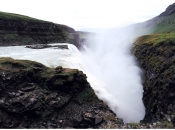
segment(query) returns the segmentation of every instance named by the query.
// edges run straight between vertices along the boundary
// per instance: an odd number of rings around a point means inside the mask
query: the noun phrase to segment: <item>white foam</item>
[[[143,93],[140,76],[138,74],[140,70],[138,68],[133,61],[133,57],[122,50],[116,48],[116,53],[110,50],[111,48],[107,46],[107,44],[105,48],[97,48],[95,53],[90,49],[86,48],[87,51],[82,54],[78,50],[74,45],[65,43],[63,44],[68,46],[69,49],[56,49],[52,48],[40,49],[33,49],[25,48],[25,46],[0,47],[0,57],[11,57],[15,59],[22,59],[36,61],[41,63],[49,67],[53,67],[62,66],[65,68],[70,68],[82,70],[86,74],[88,78],[87,79],[89,83],[90,83],[96,94],[100,99],[107,103],[110,108],[120,117],[124,119],[125,122],[137,122],[143,119],[144,114],[144,107],[142,101],[142,91]]]

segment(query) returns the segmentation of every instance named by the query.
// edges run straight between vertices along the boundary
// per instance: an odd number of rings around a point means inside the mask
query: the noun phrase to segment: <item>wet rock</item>
[[[86,113],[84,114],[85,118],[89,118],[93,119],[93,117],[92,113]]]
[[[61,73],[63,69],[62,66],[59,66],[55,68],[55,73]]]
[[[14,97],[16,96],[16,93],[14,92],[9,92],[8,95],[13,98]]]
[[[95,116],[95,125],[96,125],[102,122],[103,120],[103,118],[99,116]]]
[[[25,92],[31,91],[35,89],[35,84],[31,83],[30,82],[27,86],[27,87],[20,89]]]
[[[59,128],[59,126],[57,126],[57,124],[51,121],[48,121],[47,123],[47,127],[48,129]]]
[[[65,128],[69,127],[74,128],[100,128],[106,120],[103,117],[107,110],[115,117],[115,114],[109,111],[108,107],[103,107],[103,103],[96,96],[86,79],[86,75],[82,72],[76,69],[65,69],[59,66],[54,69],[43,66],[42,64],[31,61],[16,60],[9,58],[0,58],[0,123],[0,128],[40,128],[44,129],[49,128],[55,129],[56,128]],[[78,103],[77,101],[82,102]],[[13,64],[15,61],[15,65]]]
[[[144,122],[149,122],[162,121],[162,119],[166,119],[166,123],[171,122],[171,119],[169,115],[172,115],[175,107],[175,76],[175,68],[174,64],[175,62],[173,54],[174,53],[174,49],[173,49],[175,44],[174,40],[169,40],[171,39],[170,37],[168,41],[166,38],[160,42],[158,42],[156,40],[149,43],[144,43],[145,40],[141,41],[139,41],[147,36],[143,36],[139,38],[138,37],[137,43],[134,48],[134,53],[138,60],[139,60],[139,64],[143,70],[144,72],[144,80],[143,87],[144,91],[143,96],[143,101],[146,108],[146,114],[144,118]],[[150,39],[152,38],[152,34],[146,38]],[[155,44],[156,41],[157,43]]]
[[[42,44],[38,44],[36,45],[30,45],[26,46],[26,48],[35,49],[41,49],[50,48],[53,47],[51,48],[56,47],[53,49],[69,49],[67,45],[54,45]]]
[[[47,45],[44,44],[39,44],[37,45],[30,45],[26,46],[26,48],[35,49],[41,49],[53,47],[50,45],[45,44]]]
[[[58,45],[53,47],[58,47],[54,49],[69,49],[67,45]]]
[[[66,123],[69,127],[77,127],[78,126],[80,122],[78,120],[72,119],[74,120],[67,120]]]
[[[88,118],[84,118],[80,125],[80,128],[88,128],[90,126],[94,126],[94,124],[93,120]]]

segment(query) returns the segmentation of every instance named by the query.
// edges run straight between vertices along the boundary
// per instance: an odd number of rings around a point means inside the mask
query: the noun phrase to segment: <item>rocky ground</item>
[[[75,69],[64,69],[59,66],[54,69],[46,67],[39,63],[31,61],[23,60],[16,60],[9,58],[0,58],[0,128],[113,128],[115,125],[115,129],[119,127],[116,123],[117,120],[119,125],[124,123],[121,119],[116,119],[116,115],[101,101],[96,97],[93,90],[90,86],[86,79],[86,75],[82,72]]]
[[[60,66],[53,68],[49,68],[39,63],[26,60],[15,60],[11,58],[0,58],[0,128],[96,128],[107,129],[111,128],[116,129],[136,129],[175,128],[175,57],[174,50],[175,52],[174,15],[174,8],[175,4],[172,4],[161,14],[159,16],[147,21],[145,28],[140,28],[139,24],[136,24],[141,31],[148,30],[153,30],[154,33],[166,33],[164,34],[146,35],[138,38],[136,41],[132,51],[136,57],[140,66],[144,70],[143,83],[144,90],[143,97],[143,101],[146,108],[146,114],[144,119],[139,123],[123,123],[122,119],[118,118],[102,101],[98,99],[93,90],[90,86],[86,79],[86,75],[82,72],[76,69],[64,69]],[[36,19],[25,16],[0,12],[0,46],[23,45],[31,45],[26,47],[33,49],[41,49],[51,47],[48,43],[68,42],[75,45],[77,48],[81,49],[80,41],[83,45],[87,42],[87,37],[81,32],[78,33],[73,29],[64,25],[60,25],[49,22]],[[63,45],[53,46],[60,49],[68,49],[68,47]]]
[[[15,60],[11,58],[0,58],[0,128],[98,128],[105,129],[109,128],[118,129],[116,128],[125,129],[136,128],[140,129],[151,128],[174,128],[172,121],[168,121],[167,118],[163,118],[162,120],[156,121],[137,123],[131,123],[125,124],[122,119],[118,118],[102,101],[98,99],[93,90],[90,86],[86,79],[86,75],[82,72],[76,69],[65,69],[60,66],[53,68],[49,68],[39,63],[31,61],[25,60]]]

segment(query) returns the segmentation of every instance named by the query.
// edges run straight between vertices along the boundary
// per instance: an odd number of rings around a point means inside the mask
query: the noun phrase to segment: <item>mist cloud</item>
[[[131,49],[134,41],[135,35],[132,30],[116,30],[118,31],[113,30],[107,31],[107,30],[97,36],[94,43],[91,42],[89,46],[83,54],[84,58],[87,63],[87,67],[89,72],[98,79],[101,83],[101,88],[106,90],[104,91],[100,91],[100,85],[97,90],[92,83],[91,84],[99,98],[105,101],[110,107],[117,115],[118,117],[123,118],[124,122],[138,122],[144,118],[145,113],[145,109],[143,104],[142,99],[143,90],[141,77],[142,71],[137,65],[135,57],[131,53]]]

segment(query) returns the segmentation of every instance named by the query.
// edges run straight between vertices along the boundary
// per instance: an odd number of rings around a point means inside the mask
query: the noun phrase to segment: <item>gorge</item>
[[[1,87],[0,92],[0,122],[1,128],[96,128],[174,128],[175,124],[174,101],[175,90],[174,85],[174,32],[168,29],[170,25],[164,23],[162,19],[169,20],[173,23],[173,19],[174,13],[165,13],[146,22],[132,25],[125,28],[115,30],[104,30],[104,32],[96,35],[94,39],[82,45],[79,39],[80,35],[75,30],[63,25],[56,25],[53,23],[42,22],[31,18],[18,15],[1,13],[1,26],[0,69],[0,83]],[[174,6],[174,4],[166,9],[171,10]],[[164,33],[160,28],[166,28]],[[41,47],[38,43],[43,44],[44,48]],[[16,24],[22,24],[21,28]],[[157,31],[162,34],[155,34]],[[38,47],[30,47],[34,45]],[[57,45],[61,45],[60,49]]]

